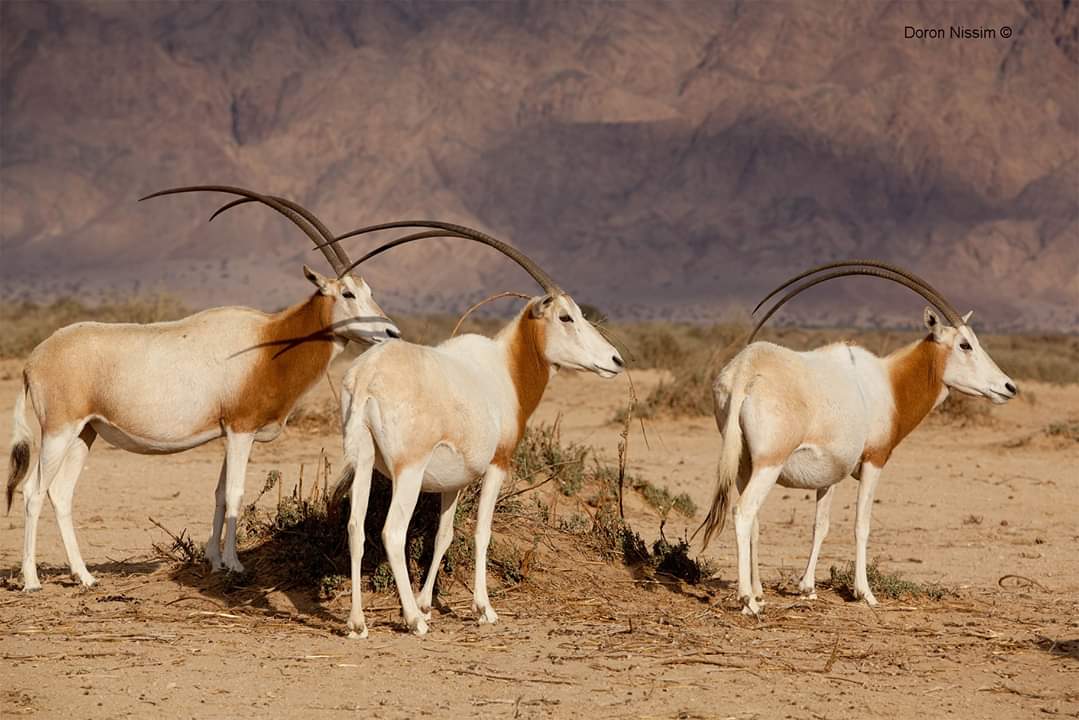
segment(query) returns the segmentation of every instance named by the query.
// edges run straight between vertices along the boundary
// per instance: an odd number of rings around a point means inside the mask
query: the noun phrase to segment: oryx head
[[[423,238],[440,237],[457,237],[485,244],[496,249],[514,261],[533,277],[545,291],[545,295],[530,302],[528,311],[531,319],[543,322],[543,350],[546,360],[553,366],[595,372],[603,377],[612,377],[621,372],[624,364],[619,353],[582,314],[574,300],[560,289],[550,276],[533,261],[516,248],[479,231],[464,226],[434,221],[401,221],[370,226],[349,232],[337,238],[339,240],[366,233],[395,228],[415,227],[433,228],[390,241],[374,249],[342,270],[342,274],[371,258],[394,247]]]
[[[948,355],[944,365],[943,382],[947,387],[969,395],[986,397],[998,405],[1015,397],[1018,392],[1017,386],[1011,378],[1002,372],[980,343],[969,323],[972,311],[961,317],[951,325],[945,324],[934,308],[926,307],[924,311],[924,323],[934,341],[948,348]]]
[[[217,209],[210,217],[211,221],[221,213],[242,204],[257,202],[268,206],[287,217],[309,237],[322,252],[337,275],[335,279],[323,276],[304,265],[304,276],[317,287],[320,294],[334,300],[328,330],[337,337],[347,340],[375,343],[402,336],[395,324],[387,318],[373,298],[370,288],[363,280],[348,274],[351,262],[345,250],[334,242],[334,236],[314,214],[296,202],[278,196],[264,195],[240,187],[217,185],[205,185],[172,188],[144,196],[141,200],[172,194],[201,191],[223,192],[241,197]]]
[[[1014,397],[1018,391],[1016,384],[1003,373],[980,344],[975,334],[968,324],[972,312],[962,317],[942,294],[922,279],[906,270],[887,263],[871,260],[855,260],[830,263],[813,268],[796,276],[774,290],[756,306],[754,313],[766,302],[782,290],[798,283],[794,288],[776,302],[756,324],[750,336],[750,341],[763,325],[779,307],[803,291],[817,284],[836,278],[855,275],[871,276],[893,281],[914,291],[932,304],[924,312],[924,321],[933,341],[947,348],[948,355],[945,362],[942,379],[945,386],[967,394],[986,397],[996,403],[1002,403]]]
[[[374,343],[401,337],[399,330],[393,322],[387,318],[382,310],[373,298],[371,290],[364,280],[347,274],[340,278],[328,278],[316,272],[305,264],[303,268],[305,277],[315,286],[320,294],[333,300],[329,329],[335,335],[347,340]]]
[[[531,302],[528,311],[533,319],[544,323],[544,358],[557,369],[562,368],[593,372],[605,378],[615,377],[624,369],[624,363],[620,354],[583,315],[575,301],[567,293],[559,292],[555,294],[548,294]]]

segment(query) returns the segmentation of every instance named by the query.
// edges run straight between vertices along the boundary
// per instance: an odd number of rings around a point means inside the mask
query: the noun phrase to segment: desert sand
[[[69,578],[51,508],[44,511],[38,539],[43,591],[24,595],[18,575],[22,543],[21,495],[0,526],[0,713],[5,717],[343,717],[355,711],[372,718],[442,717],[923,718],[1008,718],[1079,715],[1079,500],[1076,496],[1079,442],[1045,432],[1050,423],[1079,420],[1079,387],[1024,383],[1020,399],[992,411],[987,422],[965,427],[930,418],[900,448],[883,474],[874,511],[870,556],[911,581],[939,583],[953,591],[940,600],[887,600],[873,610],[827,589],[813,602],[793,593],[809,549],[814,506],[809,493],[776,488],[763,508],[761,561],[768,605],[761,619],[742,616],[734,594],[735,557],[730,526],[707,551],[719,572],[697,587],[593,560],[560,563],[539,555],[527,581],[492,595],[501,619],[497,627],[479,627],[470,616],[468,589],[450,582],[426,638],[412,637],[401,628],[395,594],[366,594],[371,638],[351,641],[343,635],[348,595],[318,603],[308,588],[230,594],[206,568],[179,571],[151,547],[168,539],[148,518],[205,541],[222,450],[219,442],[170,458],[132,455],[97,442],[75,495],[75,521],[83,554],[99,584],[84,591]],[[688,493],[703,510],[711,497],[718,438],[711,418],[647,420],[647,441],[635,423],[629,450],[629,468],[654,483]],[[561,420],[563,437],[614,455],[620,427],[610,419],[626,401],[627,381],[561,374],[553,382],[534,422]],[[340,440],[332,431],[291,429],[275,442],[255,447],[245,497],[254,498],[268,470],[278,469],[293,481],[302,462],[311,469],[323,450],[339,465]],[[854,480],[839,488],[817,578],[853,559]],[[8,437],[21,364],[0,362],[0,435]],[[656,536],[659,521],[644,503],[631,497],[627,518],[648,540]],[[666,536],[681,536],[704,516],[670,520]],[[661,379],[655,371],[633,373],[641,395]],[[324,383],[308,402],[326,402],[330,393]]]

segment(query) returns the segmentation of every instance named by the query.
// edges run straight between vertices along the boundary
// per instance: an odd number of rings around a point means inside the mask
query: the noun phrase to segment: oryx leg
[[[834,484],[825,488],[821,488],[816,491],[816,513],[811,551],[803,577],[799,585],[799,590],[801,594],[809,599],[816,599],[815,586],[815,572],[822,544],[829,531],[830,511],[835,486]]]
[[[425,620],[430,621],[434,587],[441,562],[453,539],[455,512],[461,491],[453,491],[441,493],[441,509],[439,523],[435,539],[434,551],[431,564],[424,584],[416,599],[419,609]]]
[[[492,624],[497,623],[498,617],[490,604],[487,588],[487,552],[490,541],[494,510],[502,484],[507,474],[505,469],[497,465],[491,464],[484,476],[478,505],[475,538],[475,567],[473,611],[481,624],[485,623]]]
[[[406,544],[408,527],[418,499],[427,462],[426,457],[420,462],[400,468],[394,473],[392,497],[382,535],[385,552],[400,596],[404,621],[411,631],[418,635],[425,635],[428,629],[427,622],[420,613],[409,577],[406,559]]]
[[[864,462],[861,469],[855,524],[856,547],[854,593],[856,599],[864,599],[868,605],[873,606],[878,604],[869,586],[867,575],[867,549],[874,492],[882,469]]]
[[[206,546],[205,555],[210,564],[212,570],[217,571],[225,568],[221,558],[221,537],[224,524],[225,512],[225,503],[227,468],[227,455],[222,460],[218,481],[215,492],[215,508],[211,534]]]
[[[226,439],[226,474],[225,497],[225,534],[223,564],[230,571],[243,572],[244,568],[237,556],[236,543],[237,526],[244,489],[246,470],[254,437],[254,433],[235,433],[228,431]]]
[[[760,577],[758,549],[759,551],[759,517],[754,517],[752,525],[750,549],[751,561],[751,587],[754,598],[762,608],[765,604],[763,601],[763,586]]]
[[[758,553],[759,545],[759,518],[755,517],[753,521],[750,546],[751,584],[753,596],[762,607],[763,605],[763,587],[760,578]],[[740,473],[737,483],[739,495],[743,494],[750,478],[750,473]]]
[[[352,464],[354,472],[351,491],[350,512],[348,523],[352,589],[351,594],[351,607],[347,625],[350,631],[349,638],[368,638],[368,632],[362,607],[362,562],[365,540],[365,522],[371,486],[375,455],[373,440],[367,426],[362,424],[354,429],[347,429],[345,462]]]
[[[36,533],[41,510],[46,496],[54,478],[59,471],[70,446],[81,431],[81,426],[73,425],[57,432],[43,432],[40,451],[36,468],[30,472],[23,487],[24,503],[24,551],[22,565],[23,588],[25,592],[37,591],[41,587],[36,568]]]
[[[57,520],[71,572],[86,587],[92,586],[96,581],[88,570],[80,554],[72,520],[72,503],[74,490],[86,459],[97,434],[93,428],[87,425],[69,447],[57,473],[48,489],[48,493]]]
[[[743,613],[750,615],[758,615],[762,607],[755,596],[755,589],[753,583],[753,563],[752,549],[753,531],[759,510],[771,489],[776,483],[782,469],[781,465],[775,466],[754,467],[752,474],[733,511],[737,541],[739,574],[738,583],[738,595],[743,605]]]

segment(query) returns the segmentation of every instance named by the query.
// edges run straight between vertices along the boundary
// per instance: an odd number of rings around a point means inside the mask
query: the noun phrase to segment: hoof
[[[417,617],[415,621],[409,624],[410,630],[414,635],[422,637],[428,633],[428,625],[426,620],[422,617]]]
[[[239,574],[243,574],[245,571],[243,564],[238,559],[224,560],[224,567],[230,572]]]
[[[368,629],[366,625],[365,618],[361,612],[358,618],[349,618],[347,625],[349,632],[348,637],[351,639],[366,639],[368,636]]]
[[[473,605],[473,611],[476,615],[479,624],[496,624],[498,621],[498,614],[488,605],[482,607]]]
[[[22,591],[24,593],[33,593],[40,592],[42,588],[40,584],[30,585],[24,584]]]
[[[96,579],[90,574],[87,573],[82,575],[76,575],[76,579],[80,582],[83,587],[88,589],[93,587],[96,583]]]
[[[754,598],[744,596],[742,599],[742,614],[753,617],[759,618],[764,604]]]

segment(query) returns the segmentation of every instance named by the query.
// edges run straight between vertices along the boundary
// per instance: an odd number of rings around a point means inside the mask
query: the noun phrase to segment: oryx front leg
[[[737,541],[739,574],[738,583],[738,596],[743,605],[743,614],[758,616],[761,609],[753,584],[753,563],[752,544],[755,524],[760,507],[775,484],[782,469],[781,465],[769,467],[755,468],[746,486],[733,511]]]
[[[221,537],[224,525],[227,472],[227,455],[222,460],[218,481],[215,491],[215,507],[211,535],[207,543],[205,554],[212,570],[217,571],[225,568],[221,557]]]
[[[829,530],[830,510],[835,485],[831,485],[826,488],[817,489],[816,512],[811,551],[803,577],[799,585],[799,592],[808,599],[816,599],[815,586],[815,572],[822,544]]]
[[[86,567],[79,550],[72,519],[72,504],[74,490],[91,447],[98,434],[88,424],[70,446],[53,481],[48,489],[48,494],[53,506],[71,572],[86,588],[95,585],[95,580]]]
[[[397,471],[393,480],[393,493],[382,535],[385,552],[392,571],[401,601],[404,621],[411,631],[418,635],[425,635],[428,629],[427,622],[421,614],[411,587],[406,560],[406,548],[407,530],[415,508],[421,488],[426,464],[425,459],[423,462],[402,468]]]
[[[225,524],[225,535],[223,564],[230,571],[241,573],[245,570],[237,555],[236,542],[237,526],[244,488],[246,469],[254,437],[254,433],[236,433],[228,432],[226,442]]]
[[[441,493],[441,510],[438,528],[436,534],[432,561],[424,584],[416,599],[419,609],[425,620],[430,621],[434,587],[441,562],[452,541],[454,533],[454,522],[457,503],[460,495],[459,490]]]
[[[46,496],[54,478],[61,468],[68,449],[79,430],[76,426],[57,433],[43,433],[40,451],[36,468],[30,472],[23,487],[24,503],[24,551],[22,563],[23,592],[40,591],[41,585],[36,569],[36,533],[41,510]]]
[[[867,548],[874,493],[881,469],[864,462],[861,471],[855,523],[855,531],[856,547],[854,593],[856,599],[864,599],[869,606],[876,606],[878,603],[869,586],[867,575]]]
[[[477,514],[475,537],[475,567],[473,611],[480,623],[495,624],[499,618],[491,606],[487,590],[487,552],[490,541],[494,510],[500,490],[507,473],[501,466],[490,465],[483,479]]]

